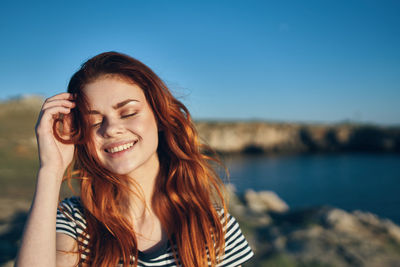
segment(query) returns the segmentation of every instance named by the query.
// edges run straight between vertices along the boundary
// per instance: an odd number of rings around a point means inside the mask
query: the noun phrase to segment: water
[[[349,211],[356,210],[370,211],[382,217],[390,219],[400,224],[400,155],[390,154],[324,154],[320,155],[264,156],[234,156],[225,158],[224,161],[230,172],[230,182],[234,184],[239,194],[247,189],[275,191],[291,208],[306,207],[320,205],[329,205],[341,208]]]

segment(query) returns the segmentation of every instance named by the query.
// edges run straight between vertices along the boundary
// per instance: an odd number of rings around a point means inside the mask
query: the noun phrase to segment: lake
[[[235,185],[237,192],[241,193],[250,188],[256,191],[265,190],[275,191],[292,208],[297,208],[324,205],[330,205],[350,211],[355,210],[369,211],[384,218],[388,218],[399,224],[400,220],[400,154],[380,154],[350,153],[348,154],[319,154],[275,156],[224,156],[224,161],[230,172],[230,182]]]

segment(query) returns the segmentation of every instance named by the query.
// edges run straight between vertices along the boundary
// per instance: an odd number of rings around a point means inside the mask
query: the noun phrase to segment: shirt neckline
[[[139,250],[138,252],[138,256],[140,260],[149,260],[154,259],[166,253],[169,246],[169,241],[168,239],[159,244],[159,248],[153,251],[149,252],[143,252]]]

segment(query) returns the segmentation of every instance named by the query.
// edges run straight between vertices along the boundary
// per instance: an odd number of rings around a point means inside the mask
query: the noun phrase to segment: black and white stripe
[[[254,254],[245,238],[241,232],[239,225],[235,219],[235,218],[228,214],[224,216],[224,210],[219,211],[221,223],[225,223],[225,217],[228,219],[224,229],[225,231],[225,253],[220,260],[218,267],[231,267],[238,266],[250,259]],[[83,208],[78,197],[66,198],[61,203],[61,209],[59,208],[57,212],[56,232],[65,234],[75,239],[81,238],[86,228],[86,221],[83,212]],[[154,267],[159,266],[168,267],[177,266],[175,260],[171,246],[171,244],[167,244],[164,248],[150,254],[139,252],[138,266],[143,267]],[[87,234],[82,241],[86,246],[89,241],[89,237]],[[86,255],[82,255],[82,260],[86,260]],[[175,251],[177,249],[175,244],[173,244]],[[133,256],[131,261],[134,261]]]

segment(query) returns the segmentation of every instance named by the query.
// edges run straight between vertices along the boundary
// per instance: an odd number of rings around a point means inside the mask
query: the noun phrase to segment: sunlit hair
[[[216,266],[224,251],[224,226],[221,222],[219,209],[227,210],[223,195],[223,184],[210,164],[214,158],[210,156],[208,148],[201,144],[188,111],[184,105],[174,97],[161,79],[149,68],[138,60],[117,52],[106,52],[89,59],[72,77],[68,86],[68,92],[74,94],[77,107],[72,110],[72,138],[68,141],[76,144],[74,160],[68,170],[66,179],[80,178],[80,195],[87,224],[87,233],[90,237],[89,250],[86,263],[92,266],[115,266],[122,258],[124,266],[137,265],[137,261],[131,262],[131,255],[138,260],[138,253],[136,233],[125,214],[128,210],[128,200],[131,193],[140,195],[140,187],[127,176],[114,174],[102,166],[95,151],[87,114],[89,107],[83,91],[84,86],[105,76],[122,78],[139,86],[143,91],[156,119],[159,131],[159,143],[157,151],[160,162],[160,170],[157,177],[151,205],[170,241],[178,245],[173,251],[176,263],[185,266]],[[79,254],[84,253],[82,240],[78,239]],[[59,119],[53,126],[57,133],[59,127]]]

